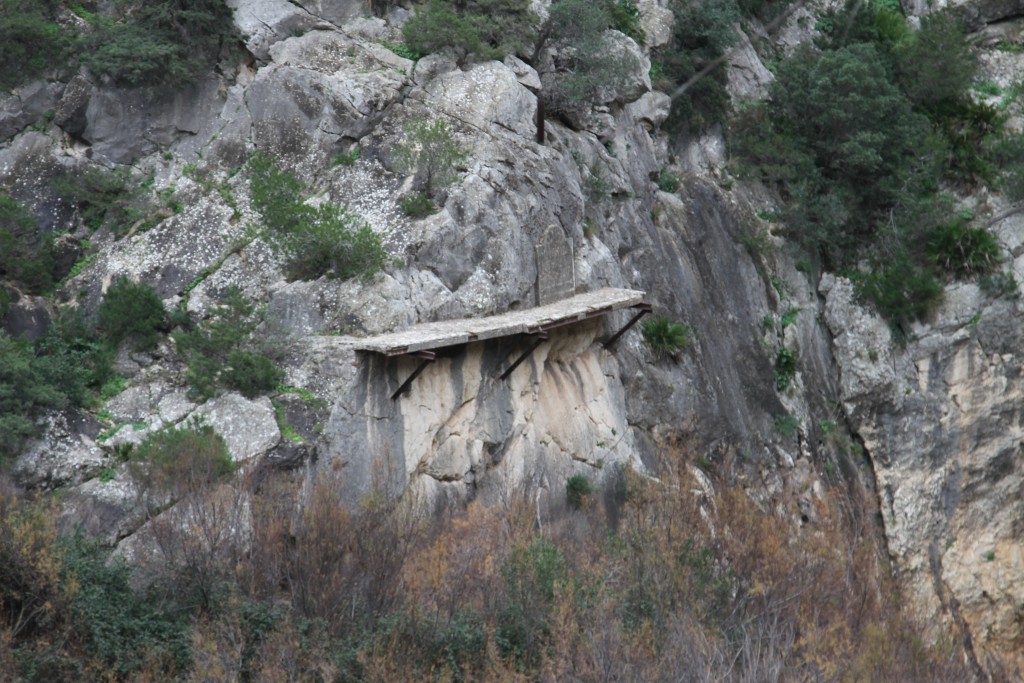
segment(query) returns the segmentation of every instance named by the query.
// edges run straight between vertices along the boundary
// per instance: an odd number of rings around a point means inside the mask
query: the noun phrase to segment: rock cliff
[[[129,387],[103,407],[118,432],[106,435],[88,414],[54,414],[47,433],[14,466],[23,486],[68,488],[66,516],[115,542],[126,543],[142,519],[113,454],[156,430],[200,417],[224,436],[235,460],[306,482],[342,471],[344,501],[352,506],[375,484],[411,492],[426,510],[476,498],[495,503],[510,490],[527,489],[547,508],[563,505],[565,481],[575,473],[605,480],[624,464],[651,473],[658,444],[683,432],[696,434],[707,452],[702,466],[728,472],[734,485],[797,519],[814,516],[810,500],[844,477],[877,488],[884,537],[893,565],[918,605],[949,633],[965,636],[974,658],[999,657],[1010,672],[1024,667],[1024,556],[1019,299],[988,297],[973,284],[953,286],[934,320],[916,327],[905,346],[892,341],[887,324],[855,301],[849,282],[802,267],[758,213],[772,208],[775,198],[730,176],[720,131],[694,139],[672,139],[661,127],[669,113],[669,96],[651,89],[644,49],[622,36],[640,58],[629,89],[608,93],[582,121],[548,120],[545,144],[534,140],[539,74],[515,57],[458,68],[447,58],[404,59],[387,48],[407,10],[396,8],[387,19],[366,18],[362,2],[234,0],[235,20],[246,45],[241,57],[185,91],[164,96],[115,88],[82,74],[65,83],[37,81],[20,87],[0,101],[0,184],[31,208],[45,230],[74,225],[78,217],[49,189],[48,178],[96,163],[153,176],[153,190],[173,196],[177,211],[148,230],[92,236],[89,265],[63,283],[52,301],[24,296],[8,312],[7,326],[28,331],[45,325],[58,302],[94,311],[103,292],[121,275],[151,284],[168,307],[181,305],[201,320],[232,285],[266,308],[263,334],[280,336],[285,384],[302,392],[252,400],[230,393],[199,405],[187,395],[183,362],[169,341],[146,353],[122,353],[117,364]],[[356,353],[351,339],[436,320],[492,314],[535,306],[541,267],[537,253],[552,225],[561,236],[576,292],[611,286],[644,290],[657,312],[686,323],[693,331],[691,346],[676,358],[656,357],[634,328],[609,352],[597,343],[625,322],[625,313],[556,331],[507,382],[495,381],[496,369],[518,356],[524,345],[516,338],[469,344],[437,360],[398,402],[389,395],[416,363]],[[257,222],[244,165],[254,149],[266,153],[309,186],[315,202],[345,203],[383,236],[394,263],[373,280],[286,281],[275,253],[249,229]],[[470,159],[437,214],[414,221],[397,208],[409,180],[395,172],[394,156],[407,122],[445,120]],[[736,98],[762,95],[771,77],[746,39],[730,56],[730,90]],[[1006,219],[997,228],[1019,279],[1024,279],[1019,219]],[[655,1],[638,3],[651,41],[664,32],[667,9]],[[668,166],[683,177],[678,192],[662,192],[654,179]],[[785,387],[776,380],[780,349],[798,361]],[[979,2],[980,23],[1008,16]],[[333,165],[338,153],[361,152],[352,165]],[[785,40],[799,32],[795,16]]]

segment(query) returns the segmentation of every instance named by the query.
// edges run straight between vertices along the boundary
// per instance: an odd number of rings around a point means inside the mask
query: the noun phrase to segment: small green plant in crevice
[[[995,551],[992,550],[985,552],[983,556],[986,562],[991,562],[995,560],[996,556]]]
[[[399,207],[404,214],[412,218],[423,218],[432,214],[436,211],[435,205],[426,193],[420,192],[414,192],[404,196],[399,201]]]
[[[1012,271],[1002,272],[987,273],[978,278],[978,285],[981,290],[988,295],[995,298],[1017,298],[1019,295],[1018,283]]]
[[[657,181],[658,188],[663,192],[672,193],[677,192],[680,186],[679,178],[667,167],[663,167],[659,173]]]
[[[777,351],[774,368],[776,389],[781,392],[785,391],[791,384],[795,376],[797,368],[797,356],[796,352],[784,347]]]
[[[777,432],[784,436],[792,436],[800,429],[800,422],[795,416],[784,414],[775,416],[774,421],[774,425]]]
[[[350,150],[350,151],[338,153],[333,160],[333,165],[338,166],[352,166],[361,158],[362,150],[357,146]]]
[[[975,92],[984,97],[997,97],[1003,94],[1003,88],[993,81],[989,80],[976,82],[971,85],[971,89]]]
[[[611,184],[608,180],[604,170],[596,158],[586,169],[583,180],[583,189],[586,197],[589,201],[596,202],[604,201],[610,197],[613,189]]]
[[[190,321],[172,335],[179,352],[186,360],[188,367],[186,377],[190,385],[190,395],[204,401],[226,390],[235,390],[250,398],[274,390],[284,376],[270,355],[274,350],[266,338],[259,339],[253,334],[262,321],[262,315],[238,288],[232,287],[226,292],[223,302],[213,313],[210,319],[193,326]]]
[[[299,434],[294,429],[288,421],[284,404],[276,400],[272,400],[272,404],[275,410],[276,421],[283,438],[294,443],[305,443],[305,439]]]
[[[408,44],[397,44],[386,40],[382,40],[381,44],[396,55],[400,57],[414,61],[419,60],[423,55]]]
[[[586,475],[581,474],[577,474],[568,478],[565,485],[567,502],[572,509],[582,509],[593,492],[593,486],[590,480]]]
[[[802,309],[794,307],[785,311],[781,317],[780,322],[781,327],[783,330],[789,326],[795,324],[798,316],[801,310]]]
[[[642,336],[645,342],[657,356],[674,356],[686,349],[691,340],[692,330],[688,325],[676,321],[666,316],[657,316],[646,320],[642,326]]]

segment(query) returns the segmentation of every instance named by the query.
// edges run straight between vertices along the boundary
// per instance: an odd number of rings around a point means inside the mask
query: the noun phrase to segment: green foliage
[[[1019,296],[1019,289],[1015,276],[1011,270],[1007,272],[997,272],[982,275],[978,280],[978,284],[982,291],[990,296],[998,298],[1002,297],[1015,298]]]
[[[455,3],[448,0],[431,0],[403,24],[402,29],[406,44],[413,54],[422,55],[451,49],[460,65],[472,59],[501,59],[506,55],[525,50],[533,42],[537,18],[530,9],[528,0],[461,0]]]
[[[661,65],[656,77],[652,76],[656,88],[669,92],[673,91],[722,55],[735,41],[736,35],[732,27],[741,17],[735,0],[706,0],[700,3],[683,0],[675,0],[669,5],[675,17],[671,42],[653,51],[651,59]],[[666,125],[671,130],[697,129],[702,130],[721,119],[728,109],[729,97],[725,89],[726,73],[724,68],[717,68],[696,82],[683,94],[673,100],[671,113]]]
[[[189,329],[181,329],[172,334],[178,350],[186,360],[189,367],[186,375],[192,396],[204,400],[217,395],[226,388],[236,390],[250,398],[273,390],[284,376],[275,366],[273,360],[252,336],[262,319],[254,305],[234,286],[226,292],[222,305],[215,310],[209,320]]]
[[[389,259],[378,235],[357,215],[345,207],[327,203],[314,207],[302,202],[303,185],[295,176],[281,170],[265,155],[256,153],[249,163],[251,196],[255,207],[263,217],[262,236],[285,261],[285,273],[291,279],[315,279],[325,275],[332,278],[371,277],[382,269]]]
[[[157,332],[164,323],[165,311],[162,301],[151,286],[143,282],[136,283],[127,278],[121,278],[109,287],[97,311],[97,322],[100,333],[116,346],[126,339],[131,339],[133,348],[137,350],[149,350],[155,347],[158,339]]]
[[[873,303],[880,313],[889,320],[898,323],[925,318],[942,301],[944,289],[933,268],[921,264],[904,252],[891,255],[884,261],[873,264],[872,270],[867,273],[851,273],[859,294],[864,299]]]
[[[633,78],[639,66],[633,55],[610,39],[606,30],[615,24],[613,13],[614,3],[610,0],[559,0],[551,4],[548,21],[541,31],[547,41],[562,48],[563,60],[555,65],[555,78],[546,79],[545,86],[547,90],[545,100],[550,113],[567,113],[588,107],[593,103],[604,99],[603,93],[623,87]]]
[[[1012,160],[1024,159],[1023,145],[995,141],[1005,122],[997,108],[974,102],[967,93],[977,65],[958,21],[942,13],[928,15],[919,32],[910,32],[893,3],[851,4],[828,19],[821,51],[804,48],[779,66],[768,105],[743,111],[732,142],[733,148],[763,180],[776,187],[786,201],[781,215],[790,234],[810,250],[821,254],[825,267],[843,269],[856,281],[860,295],[897,325],[927,315],[941,299],[943,274],[967,278],[993,269],[999,252],[992,236],[955,217],[951,204],[936,195],[942,178],[967,185],[995,181],[997,164],[1011,162],[1005,187],[1023,187],[1012,171]]]
[[[680,186],[679,178],[667,167],[663,167],[659,173],[657,183],[658,186],[661,191],[669,193],[673,193],[677,192]]]
[[[175,497],[185,490],[192,490],[218,482],[234,472],[235,465],[224,439],[209,425],[194,422],[182,428],[173,427],[153,433],[131,453],[130,467],[132,475],[144,490]]]
[[[796,374],[798,358],[796,352],[785,347],[782,347],[777,351],[774,368],[776,389],[781,392],[785,391],[791,384]]]
[[[48,69],[61,65],[62,59],[71,43],[71,36],[55,20],[56,3],[30,0],[0,0],[0,90],[6,90],[40,75]]]
[[[414,61],[419,60],[423,55],[408,45],[404,44],[396,44],[386,40],[381,42],[382,45],[390,50],[395,54],[400,57]]]
[[[586,475],[581,474],[577,474],[568,478],[565,485],[567,501],[570,507],[579,510],[585,503],[594,490],[591,481]]]
[[[47,381],[46,375],[30,344],[26,341],[13,338],[0,330],[0,433],[5,435],[0,441],[0,463],[16,454],[27,439],[37,434],[39,429],[36,421],[44,408],[59,408],[67,405],[67,396],[55,385]]]
[[[29,211],[6,193],[0,192],[0,279],[9,279],[36,293],[46,291],[53,283],[55,265],[52,238],[37,233],[35,220]]]
[[[159,662],[159,670],[166,676],[185,669],[192,659],[186,615],[154,595],[135,591],[130,584],[130,568],[121,560],[109,562],[109,554],[100,548],[98,542],[79,535],[63,541],[61,576],[70,596],[70,612],[83,643],[82,648],[85,657],[99,664],[109,673],[125,680],[152,662]]]
[[[645,343],[659,356],[673,356],[684,350],[690,343],[691,330],[687,325],[677,322],[666,316],[656,316],[645,321],[642,327],[642,335]]]
[[[404,141],[395,148],[395,167],[399,172],[416,175],[416,180],[427,196],[433,198],[438,190],[452,184],[458,179],[460,170],[468,158],[468,152],[456,143],[446,122],[440,118],[432,121],[420,120],[411,122],[406,126]]]
[[[783,436],[791,436],[799,430],[800,426],[800,422],[796,417],[786,414],[781,414],[774,417],[774,425],[776,430]]]
[[[631,38],[640,46],[644,46],[646,42],[646,35],[641,25],[641,13],[633,0],[617,0],[612,6],[612,21],[615,28]]]
[[[108,77],[121,85],[132,87],[178,87],[193,81],[213,66],[222,48],[232,37],[232,12],[223,0],[160,0],[146,3],[120,3],[118,17],[98,17],[93,25],[93,31],[81,39],[81,61],[95,74]]]
[[[128,169],[109,170],[99,165],[89,165],[60,176],[54,181],[54,189],[61,198],[75,206],[85,226],[94,231],[106,226],[117,236],[123,236],[149,206],[142,194],[141,184],[133,179]]]
[[[423,218],[434,213],[436,211],[434,204],[427,194],[422,192],[414,192],[402,197],[399,201],[399,207],[405,215],[414,218]]]
[[[539,537],[527,546],[516,548],[501,569],[506,584],[505,595],[506,602],[499,614],[495,640],[503,655],[529,665],[535,665],[541,656],[540,647],[547,629],[552,605],[559,590],[566,587],[569,581],[568,564],[560,549],[547,539]]]
[[[336,155],[332,163],[337,166],[352,166],[361,158],[361,149],[356,147],[348,152],[343,152]]]
[[[1000,251],[998,242],[991,233],[983,229],[969,227],[963,220],[955,220],[936,226],[929,235],[926,248],[928,256],[942,271],[959,278],[963,278],[992,272],[998,266]]]
[[[920,31],[910,33],[896,47],[896,68],[899,85],[910,101],[925,112],[936,112],[952,103],[964,98],[977,70],[977,61],[961,24],[951,13],[935,12],[923,16]]]

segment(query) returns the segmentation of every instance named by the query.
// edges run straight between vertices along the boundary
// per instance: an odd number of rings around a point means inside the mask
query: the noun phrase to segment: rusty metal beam
[[[393,402],[400,396],[408,390],[412,383],[423,371],[426,367],[436,359],[436,352],[424,350],[413,354],[422,360],[418,366],[390,397]]]
[[[652,304],[644,302],[631,307],[638,310],[638,311],[624,326],[605,342],[601,345],[604,349],[608,349],[617,342],[620,337],[632,327],[644,316],[650,313],[653,309]]]
[[[514,370],[534,352],[542,343],[548,339],[548,333],[544,330],[534,333],[535,339],[528,349],[521,354],[503,373],[500,377],[500,381],[508,378]]]

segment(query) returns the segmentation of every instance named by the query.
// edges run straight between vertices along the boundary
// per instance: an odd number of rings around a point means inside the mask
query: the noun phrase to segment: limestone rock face
[[[1010,671],[1021,671],[1024,639],[1024,584],[1019,573],[1024,541],[1020,520],[1024,518],[1024,490],[1021,409],[1024,392],[1018,348],[986,329],[1000,329],[1020,313],[1017,301],[985,299],[964,288],[954,291],[930,325],[916,327],[913,339],[902,350],[888,342],[884,322],[850,302],[848,282],[825,280],[826,318],[834,336],[847,413],[873,461],[890,553],[914,602],[940,623],[969,633],[979,660],[995,656]],[[972,301],[977,318],[967,323],[963,308]]]
[[[527,342],[513,338],[469,345],[431,364],[412,384],[406,394],[392,401],[391,395],[419,362],[412,358],[387,359],[373,354],[354,353],[345,337],[304,346],[302,371],[323,375],[327,364],[339,364],[347,370],[339,378],[345,389],[333,392],[337,398],[323,431],[318,468],[331,475],[340,467],[345,499],[352,505],[372,486],[409,488],[420,503],[429,507],[477,496],[493,504],[520,490],[563,491],[566,478],[582,472],[598,481],[615,474],[616,467],[627,464],[641,469],[626,413],[623,390],[614,356],[593,346],[601,325],[592,323],[555,333],[504,381],[498,377],[525,349]]]

